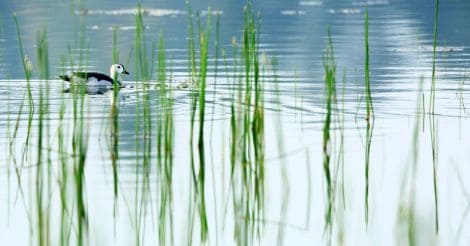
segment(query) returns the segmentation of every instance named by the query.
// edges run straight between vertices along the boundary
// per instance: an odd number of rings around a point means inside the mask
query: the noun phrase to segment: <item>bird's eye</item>
[[[118,69],[121,69],[121,66],[117,66]]]

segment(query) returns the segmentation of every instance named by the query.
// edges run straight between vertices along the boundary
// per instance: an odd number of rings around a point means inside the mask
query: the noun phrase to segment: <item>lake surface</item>
[[[470,208],[470,151],[470,122],[466,104],[470,96],[467,83],[470,65],[470,2],[463,0],[440,1],[436,54],[435,117],[429,113],[433,64],[434,1],[316,1],[256,1],[252,8],[261,15],[259,50],[264,63],[264,165],[262,217],[250,222],[255,224],[249,244],[318,245],[393,245],[409,243],[407,228],[414,224],[412,232],[419,245],[467,245],[470,240],[470,220],[467,215]],[[118,1],[18,1],[0,2],[0,237],[6,245],[38,244],[37,188],[40,184],[37,172],[38,112],[34,112],[27,156],[23,155],[28,132],[27,88],[13,15],[17,15],[25,54],[33,64],[32,94],[36,106],[43,81],[38,79],[36,47],[37,30],[47,28],[50,72],[47,123],[50,127],[47,137],[51,155],[46,201],[41,202],[48,212],[50,244],[60,244],[61,212],[64,203],[69,204],[70,244],[79,244],[74,180],[66,190],[67,198],[61,201],[60,182],[61,163],[69,163],[72,173],[74,163],[71,158],[61,162],[57,152],[60,105],[66,105],[64,120],[66,147],[70,151],[73,125],[72,94],[62,93],[63,83],[57,78],[69,65],[67,61],[87,52],[86,70],[107,72],[112,61],[113,29],[117,28],[117,44],[121,61],[131,74],[125,83],[130,86],[120,91],[118,181],[119,194],[116,199],[109,130],[112,93],[85,96],[84,121],[88,133],[84,180],[84,202],[86,209],[86,245],[146,245],[158,243],[159,223],[168,223],[165,242],[171,245],[202,244],[191,166],[191,148],[196,152],[197,144],[190,145],[191,89],[175,89],[172,94],[174,130],[171,191],[172,203],[167,212],[172,222],[162,221],[158,206],[162,203],[162,175],[157,167],[156,130],[149,135],[136,134],[136,127],[143,126],[136,116],[143,114],[138,110],[141,91],[132,87],[136,68],[134,61],[137,3]],[[248,219],[240,215],[235,204],[249,203],[247,210],[257,206],[243,199],[243,189],[251,190],[252,182],[234,182],[230,174],[232,73],[234,65],[232,40],[235,36],[240,53],[245,1],[198,1],[190,4],[194,13],[199,11],[203,22],[209,14],[214,25],[217,12],[220,17],[220,48],[224,49],[228,66],[219,56],[216,78],[214,45],[215,26],[211,29],[205,119],[205,198],[209,245],[244,244],[237,229]],[[188,9],[185,1],[142,1],[146,43],[149,50],[162,33],[166,48],[167,69],[171,71],[171,84],[176,85],[188,79]],[[331,235],[324,219],[329,199],[324,168],[324,128],[326,116],[324,59],[329,29],[333,43],[336,68],[339,118],[335,118],[331,130],[331,141],[325,149],[330,153],[335,192]],[[364,78],[365,61],[364,20],[366,8],[369,14],[370,75],[375,120],[370,151],[368,214],[367,223],[365,208],[367,129]],[[150,90],[152,123],[165,116],[157,99],[159,90]],[[143,179],[144,143],[150,144],[148,180]],[[436,233],[435,183],[437,191],[439,229]],[[76,48],[81,32],[87,50]],[[147,184],[149,197],[138,195]],[[435,169],[433,169],[433,138],[435,142]],[[278,62],[274,69],[271,64],[273,57]],[[11,140],[17,126],[17,136]]]

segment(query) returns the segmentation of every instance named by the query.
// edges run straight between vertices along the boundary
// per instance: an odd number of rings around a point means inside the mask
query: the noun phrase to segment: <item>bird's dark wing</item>
[[[90,77],[94,77],[95,78],[99,81],[100,80],[104,80],[108,81],[112,83],[113,81],[113,79],[109,76],[101,73],[91,72],[75,72],[74,75],[80,78],[88,80]]]

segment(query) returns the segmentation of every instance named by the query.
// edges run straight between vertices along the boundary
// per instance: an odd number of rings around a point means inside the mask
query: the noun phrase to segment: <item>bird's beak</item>
[[[127,75],[131,74],[127,71],[122,72]]]

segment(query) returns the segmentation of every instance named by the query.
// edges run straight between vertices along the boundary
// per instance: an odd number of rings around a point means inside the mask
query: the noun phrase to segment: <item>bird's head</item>
[[[113,64],[110,69],[110,74],[113,79],[117,79],[120,80],[122,74],[129,74],[129,72],[127,72],[124,66],[125,65],[119,64]]]

